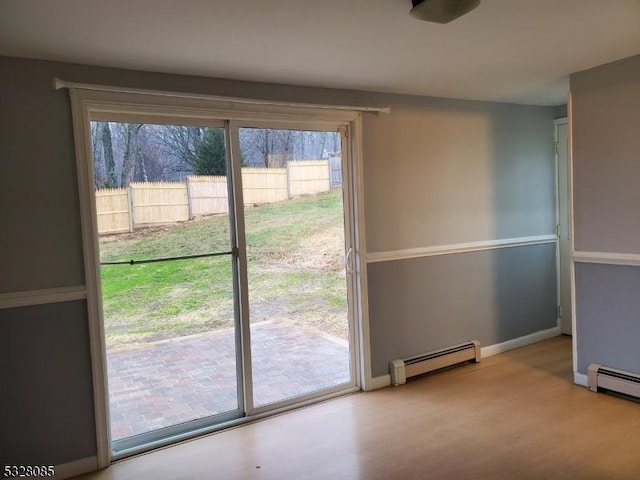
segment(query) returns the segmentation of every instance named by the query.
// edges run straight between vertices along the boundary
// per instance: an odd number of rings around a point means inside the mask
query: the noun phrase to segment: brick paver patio
[[[108,353],[108,367],[112,439],[117,439],[223,412],[237,409],[235,340],[233,329],[228,329],[158,342],[131,349]],[[345,383],[350,380],[349,366],[350,358],[347,342],[310,329],[283,322],[269,321],[251,325],[254,396],[256,406],[265,405]]]

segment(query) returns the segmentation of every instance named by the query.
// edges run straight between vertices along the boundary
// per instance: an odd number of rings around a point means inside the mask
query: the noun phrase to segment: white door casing
[[[106,467],[112,460],[106,378],[106,360],[100,288],[99,258],[95,199],[92,190],[91,144],[89,122],[103,118],[126,122],[143,117],[146,123],[165,123],[169,121],[177,123],[199,125],[226,120],[227,132],[234,130],[234,121],[266,121],[273,125],[303,122],[307,128],[338,128],[342,131],[351,133],[349,141],[343,148],[348,149],[350,161],[349,187],[353,187],[349,212],[352,216],[349,227],[353,228],[354,256],[350,263],[355,267],[354,278],[356,296],[353,309],[356,313],[353,352],[358,352],[354,366],[358,373],[355,380],[356,387],[365,388],[371,380],[370,361],[367,342],[368,326],[366,315],[366,279],[360,269],[360,259],[364,254],[364,219],[362,213],[362,183],[360,148],[361,111],[369,109],[340,107],[250,102],[236,104],[231,100],[188,94],[120,90],[113,88],[65,83],[56,88],[70,88],[72,104],[84,251],[85,271],[94,391],[98,468]]]
[[[558,265],[559,271],[559,287],[560,325],[562,334],[572,335],[571,274],[571,240],[570,236],[571,228],[569,197],[569,126],[566,119],[556,121],[556,150],[558,186],[557,193],[558,217],[558,227],[557,231],[559,245],[558,249],[559,257]]]

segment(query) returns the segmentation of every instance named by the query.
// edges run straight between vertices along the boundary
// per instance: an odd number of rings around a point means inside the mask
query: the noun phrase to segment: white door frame
[[[185,125],[205,125],[226,120],[230,150],[238,149],[237,138],[237,121],[268,122],[272,127],[278,125],[295,125],[321,129],[343,127],[350,141],[342,147],[350,159],[347,187],[351,189],[351,225],[355,227],[352,236],[353,240],[354,340],[354,355],[355,388],[368,389],[371,379],[367,302],[364,227],[361,144],[361,112],[338,108],[303,105],[283,105],[244,103],[237,104],[224,100],[204,96],[148,91],[125,92],[107,88],[67,84],[71,99],[82,234],[93,384],[98,468],[105,468],[112,461],[106,367],[106,353],[100,283],[99,254],[95,197],[92,193],[93,173],[90,127],[90,121],[100,119],[100,114],[113,121],[127,121],[144,119],[144,123],[177,123]],[[254,416],[246,417],[215,427],[219,428],[256,419],[266,415],[258,412]],[[269,412],[271,414],[306,403],[319,400],[302,398],[299,403]],[[248,340],[248,333],[241,330],[240,335],[243,346]],[[232,170],[232,182],[241,182],[239,175]],[[246,390],[245,386],[245,398],[252,393]],[[243,362],[250,362],[250,358],[243,358]],[[204,429],[195,434],[212,430]],[[236,211],[243,206],[235,205]]]
[[[556,233],[558,237],[556,252],[557,263],[557,289],[559,313],[562,312],[562,316],[558,315],[559,325],[562,333],[571,335],[573,332],[572,321],[573,313],[573,308],[571,300],[571,279],[572,263],[571,258],[572,246],[572,227],[571,196],[570,177],[571,173],[570,162],[570,153],[567,151],[564,168],[567,174],[566,183],[564,189],[560,183],[560,169],[561,169],[559,144],[560,138],[559,134],[560,126],[566,125],[568,130],[569,124],[567,117],[554,120],[555,167],[556,191]],[[565,297],[565,304],[562,303],[562,276],[563,268],[569,276],[569,302]],[[565,255],[561,255],[561,232],[566,232],[569,240],[569,251]],[[567,216],[563,218],[560,206],[561,200],[561,195],[566,203]],[[567,148],[569,151],[569,132],[567,132]]]
[[[361,389],[360,373],[359,336],[359,298],[354,257],[357,246],[357,239],[353,227],[358,225],[355,207],[353,178],[355,177],[350,146],[351,122],[318,123],[317,121],[300,118],[294,121],[281,119],[272,121],[264,120],[234,120],[230,122],[231,149],[239,152],[239,128],[249,128],[336,132],[341,135],[342,166],[343,182],[342,191],[344,224],[346,285],[349,309],[348,310],[350,370],[350,384],[346,389]],[[248,369],[243,373],[246,387],[245,406],[247,416],[262,414],[308,402],[318,398],[318,392],[312,392],[291,399],[287,399],[263,406],[255,407],[252,394],[252,370]],[[241,272],[246,275],[246,240],[244,234],[244,209],[240,190],[237,200],[237,211],[235,217],[238,224],[237,228],[242,230],[238,238],[239,257],[244,264]],[[250,324],[246,322],[241,327],[241,336],[243,344],[244,362],[250,365],[251,359]],[[346,392],[344,385],[323,389],[323,397]],[[241,292],[241,310],[249,313],[249,299],[245,292]],[[239,162],[231,161],[237,169],[236,178],[240,177]],[[240,181],[236,187],[241,188]]]

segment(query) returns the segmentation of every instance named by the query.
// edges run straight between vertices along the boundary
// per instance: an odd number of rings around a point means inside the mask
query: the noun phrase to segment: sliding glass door
[[[100,104],[89,116],[92,192],[95,203],[94,224],[98,241],[100,293],[106,364],[111,452],[118,457],[226,425],[246,417],[356,388],[353,325],[353,218],[345,144],[347,124],[317,127],[313,122],[244,122],[206,117],[206,123],[189,116],[189,111],[161,115],[125,106],[120,110]]]
[[[111,434],[114,450],[119,451],[240,416],[242,393],[238,373],[237,327],[234,288],[235,281],[232,236],[229,208],[226,135],[223,127],[95,121],[91,123],[96,210],[100,257],[100,272],[107,360]]]
[[[253,409],[260,410],[328,392],[352,384],[349,301],[347,275],[345,260],[349,246],[346,240],[343,194],[341,134],[335,131],[300,130],[277,128],[239,128],[239,146],[243,161],[242,188],[246,245],[253,388]]]

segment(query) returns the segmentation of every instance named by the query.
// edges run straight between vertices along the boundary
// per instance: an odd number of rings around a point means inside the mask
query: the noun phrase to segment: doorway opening
[[[248,296],[251,322],[251,347],[253,387],[253,408],[257,409],[351,383],[353,379],[350,339],[349,301],[346,254],[351,246],[345,235],[345,214],[342,184],[342,153],[340,132],[241,127],[238,132],[243,163],[248,166],[243,172],[244,223],[247,248]],[[263,195],[267,190],[272,196],[270,205]]]
[[[112,456],[118,457],[141,451],[255,415],[357,388],[355,361],[355,288],[353,263],[354,222],[349,153],[345,146],[347,126],[304,128],[304,121],[276,127],[221,119],[170,121],[128,111],[124,116],[101,112],[89,116],[95,235],[98,241],[99,275],[107,374],[107,388]]]
[[[572,318],[571,271],[572,266],[571,261],[572,248],[571,229],[570,184],[570,159],[569,126],[567,117],[555,121],[555,130],[557,194],[557,204],[558,266],[558,310],[561,332],[566,335],[573,335]]]

